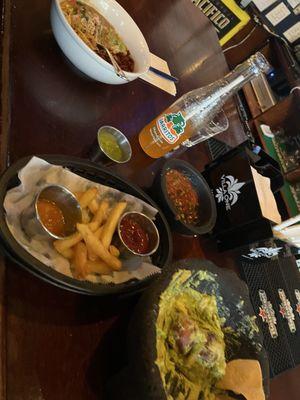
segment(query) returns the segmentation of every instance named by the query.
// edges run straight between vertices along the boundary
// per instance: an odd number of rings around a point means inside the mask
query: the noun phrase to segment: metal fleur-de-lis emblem
[[[221,187],[217,188],[215,196],[218,202],[219,203],[224,202],[225,204],[226,210],[230,210],[233,205],[237,203],[240,192],[241,193],[240,189],[245,185],[245,182],[240,182],[235,178],[231,175],[225,176],[227,175],[223,175],[221,178]]]

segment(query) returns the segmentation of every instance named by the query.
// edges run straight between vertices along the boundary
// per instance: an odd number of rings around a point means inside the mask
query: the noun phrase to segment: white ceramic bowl
[[[52,0],[51,11],[51,24],[54,35],[60,47],[69,60],[81,71],[90,77],[98,81],[110,84],[124,84],[126,81],[118,77],[115,73],[111,64],[107,62],[90,49],[75,32],[67,21],[60,7],[61,0]],[[148,46],[144,37],[137,25],[127,12],[114,0],[86,0],[85,3],[93,7],[110,22],[124,41],[130,52],[135,63],[134,72],[124,72],[130,81],[135,79],[148,71],[150,64],[150,54]]]

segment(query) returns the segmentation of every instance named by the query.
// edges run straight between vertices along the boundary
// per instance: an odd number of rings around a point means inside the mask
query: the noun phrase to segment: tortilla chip
[[[225,376],[218,382],[217,387],[224,390],[229,390],[237,394],[241,394],[248,400],[265,400],[265,396],[262,383],[262,374],[260,364],[257,360],[241,360],[233,360],[227,363],[226,367]]]

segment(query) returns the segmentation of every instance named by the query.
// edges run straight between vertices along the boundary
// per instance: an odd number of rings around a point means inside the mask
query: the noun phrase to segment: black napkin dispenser
[[[217,209],[217,219],[215,227],[212,233],[217,242],[218,246],[221,251],[231,249],[249,244],[259,240],[267,239],[272,237],[272,225],[271,221],[265,218],[262,214],[251,169],[251,166],[255,168],[258,173],[271,179],[271,189],[274,193],[281,189],[284,182],[280,169],[279,164],[267,154],[258,146],[253,146],[245,142],[221,156],[206,166],[203,174],[209,185],[216,201]]]

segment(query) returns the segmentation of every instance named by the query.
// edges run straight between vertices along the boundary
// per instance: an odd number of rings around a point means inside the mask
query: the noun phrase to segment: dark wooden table
[[[109,86],[89,80],[81,75],[64,57],[53,38],[49,21],[50,0],[4,0],[4,34],[2,38],[2,126],[0,139],[1,169],[23,156],[47,153],[83,156],[92,144],[98,127],[108,123],[119,128],[130,138],[133,148],[132,162],[115,169],[120,175],[130,179],[146,189],[150,187],[155,173],[165,160],[154,161],[146,156],[138,146],[137,135],[141,128],[175,99],[171,96],[139,80],[123,86]],[[27,400],[104,399],[103,388],[109,376],[120,367],[126,358],[126,326],[137,298],[132,298],[119,302],[81,296],[58,289],[39,280],[8,260],[2,260],[0,269],[1,301],[0,317],[1,327],[1,372],[0,376],[1,400]],[[120,2],[140,26],[152,52],[167,60],[172,72],[179,77],[178,95],[217,79],[227,71],[227,66],[215,33],[207,19],[187,0],[121,0]],[[220,266],[235,269],[233,253],[219,254],[212,242],[207,239],[187,239],[174,234],[174,259],[196,256],[207,257]],[[271,387],[271,400],[295,399],[299,397],[299,368],[288,372],[273,380]],[[220,137],[230,145],[236,145],[245,139],[235,106],[233,101],[225,106],[231,129]],[[201,169],[210,159],[204,144],[181,155]]]

